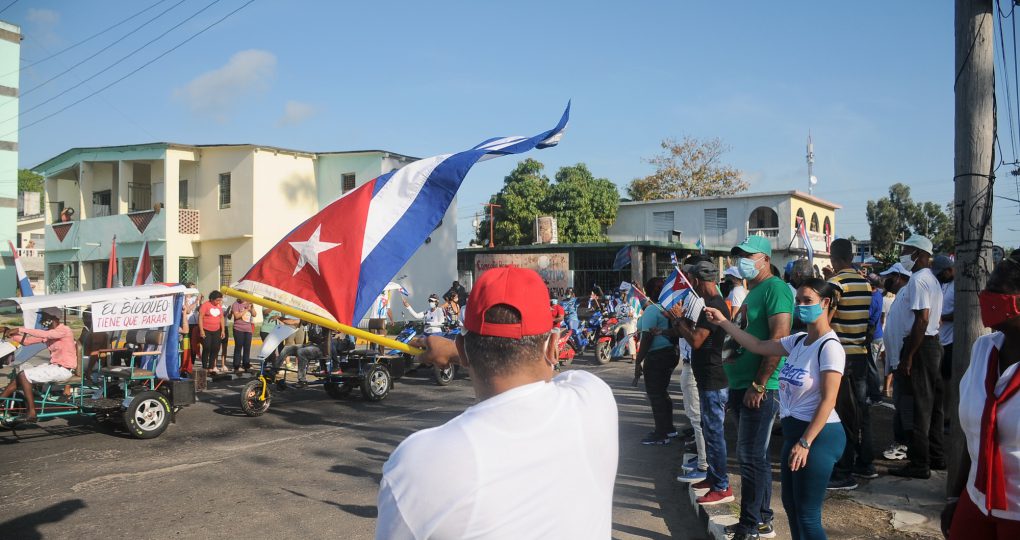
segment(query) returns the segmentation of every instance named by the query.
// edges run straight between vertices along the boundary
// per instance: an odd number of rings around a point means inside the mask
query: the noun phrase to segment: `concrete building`
[[[3,265],[0,269],[0,297],[14,296],[17,286],[16,273],[13,264],[13,258],[9,252],[8,241],[15,241],[17,236],[17,180],[19,164],[18,153],[20,51],[21,31],[20,27],[0,20],[0,244],[3,254]]]
[[[33,168],[45,178],[46,199],[45,256],[46,287],[49,292],[105,288],[112,239],[116,237],[122,277],[130,279],[143,243],[147,240],[157,279],[169,282],[195,282],[204,293],[233,282],[293,228],[340,195],[384,173],[417,159],[381,150],[318,153],[249,144],[195,145],[155,143],[124,146],[71,149]],[[443,221],[397,276],[412,295],[447,289],[456,276],[456,200]],[[61,222],[61,212],[68,207],[76,210],[73,220]]]
[[[37,192],[20,192],[18,196],[17,221],[17,238],[14,244],[27,276],[30,281],[34,294],[45,294],[44,274],[45,270],[44,258],[45,248],[45,217],[42,211],[42,194]]]
[[[820,269],[829,263],[828,244],[836,235],[835,211],[842,206],[799,191],[744,193],[723,197],[625,202],[620,203],[616,222],[608,231],[610,242],[626,242],[643,241],[696,243],[699,239],[710,253],[728,254],[730,249],[750,235],[761,235],[770,239],[773,249],[773,262],[781,271],[787,261],[805,256],[806,247],[796,232],[797,218],[804,219],[814,254],[815,266]],[[654,268],[659,265],[654,261],[649,266]]]

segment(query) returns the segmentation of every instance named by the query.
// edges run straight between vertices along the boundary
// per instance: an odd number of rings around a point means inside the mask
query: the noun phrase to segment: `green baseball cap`
[[[739,251],[749,254],[762,253],[771,258],[772,254],[772,248],[770,240],[763,236],[753,235],[747,237],[742,244],[735,247],[731,250],[731,255],[737,255]]]

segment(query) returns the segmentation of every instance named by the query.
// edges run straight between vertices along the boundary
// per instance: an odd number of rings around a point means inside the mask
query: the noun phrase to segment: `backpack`
[[[839,417],[847,436],[848,443],[860,444],[860,437],[859,406],[848,374],[849,370],[845,368],[841,378],[834,409]],[[821,343],[818,349],[817,359],[820,368],[820,357],[825,345],[831,341],[839,342],[837,338],[828,338]],[[795,347],[805,340],[807,333],[795,339]]]

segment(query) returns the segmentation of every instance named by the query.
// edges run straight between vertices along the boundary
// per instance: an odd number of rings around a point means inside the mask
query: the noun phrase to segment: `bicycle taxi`
[[[32,385],[38,421],[59,417],[77,415],[91,417],[100,422],[123,424],[132,436],[142,439],[157,438],[174,421],[180,408],[195,403],[195,385],[193,380],[180,378],[180,352],[179,340],[184,296],[199,292],[177,284],[152,284],[139,286],[11,298],[0,300],[0,308],[16,307],[22,314],[27,326],[37,320],[36,314],[44,308],[57,308],[63,311],[65,324],[68,312],[90,314],[91,321],[83,330],[87,337],[80,342],[77,368],[68,380]],[[13,355],[13,362],[0,370],[14,378],[14,371],[33,363],[48,361],[48,350],[41,344],[20,347],[7,338],[6,331],[0,343],[0,356]],[[0,425],[13,429],[19,427],[19,417],[25,410],[24,394],[20,391],[8,398],[0,398]]]

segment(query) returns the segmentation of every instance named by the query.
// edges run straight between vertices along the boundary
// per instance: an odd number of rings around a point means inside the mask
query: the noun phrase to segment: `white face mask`
[[[915,263],[911,254],[905,254],[900,256],[899,260],[904,269],[911,272]]]
[[[437,307],[438,303],[434,301],[429,301],[429,306],[433,308]]]

